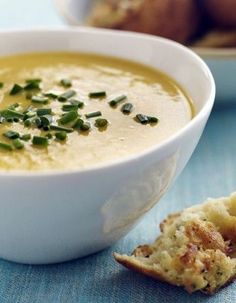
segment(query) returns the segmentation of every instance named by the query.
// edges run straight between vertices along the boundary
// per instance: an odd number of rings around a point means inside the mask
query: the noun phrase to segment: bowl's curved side
[[[215,87],[211,74],[203,62],[192,52],[177,44],[164,39],[159,39],[146,35],[124,33],[102,30],[83,29],[76,30],[0,31],[0,39],[5,42],[0,45],[0,55],[37,51],[53,51],[58,50],[92,52],[120,57],[140,62],[162,70],[173,77],[186,88],[194,100],[198,114],[188,125],[162,144],[140,154],[135,157],[129,157],[113,163],[82,171],[41,174],[0,174],[0,189],[2,197],[0,204],[1,209],[0,216],[0,256],[6,259],[19,262],[36,264],[60,262],[83,256],[106,247],[127,233],[142,215],[148,211],[160,198],[167,190],[172,182],[180,173],[189,159],[198,142],[210,113],[214,100]]]

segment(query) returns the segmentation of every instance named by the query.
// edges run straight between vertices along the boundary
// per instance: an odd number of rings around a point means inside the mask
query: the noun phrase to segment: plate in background
[[[216,100],[219,102],[229,103],[232,102],[236,102],[236,48],[193,48],[196,53],[200,55],[206,62],[210,68],[212,72],[216,82],[217,94]],[[79,26],[84,24],[85,20],[89,13],[92,6],[96,0],[54,0],[55,5],[59,13],[69,25],[75,25]]]

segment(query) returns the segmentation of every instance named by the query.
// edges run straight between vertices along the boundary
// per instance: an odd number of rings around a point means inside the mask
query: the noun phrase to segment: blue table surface
[[[236,105],[223,105],[215,107],[203,136],[190,162],[175,184],[165,196],[145,217],[135,229],[115,245],[109,249],[94,255],[68,263],[46,266],[31,266],[15,264],[0,259],[0,303],[24,303],[28,302],[39,303],[58,302],[73,303],[78,302],[85,303],[89,302],[104,303],[108,302],[141,303],[157,302],[196,303],[204,302],[211,303],[236,303],[236,284],[232,284],[215,295],[210,297],[197,293],[190,296],[182,289],[161,283],[124,269],[114,262],[112,255],[113,251],[130,253],[137,244],[153,241],[158,233],[158,224],[168,214],[202,201],[209,196],[216,197],[228,194],[236,189],[236,167],[235,163],[236,147]],[[40,26],[64,26],[63,22],[57,14],[52,1],[48,0],[37,0],[33,1],[25,0],[0,0],[0,28],[12,28]]]

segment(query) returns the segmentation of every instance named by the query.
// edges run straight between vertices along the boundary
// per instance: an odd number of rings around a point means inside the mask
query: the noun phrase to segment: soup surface
[[[67,170],[87,168],[102,163],[138,153],[166,139],[187,124],[193,118],[193,110],[191,100],[177,83],[164,74],[148,67],[127,61],[118,59],[87,54],[71,53],[40,53],[5,57],[0,59],[0,170]],[[47,109],[42,112],[38,109]]]

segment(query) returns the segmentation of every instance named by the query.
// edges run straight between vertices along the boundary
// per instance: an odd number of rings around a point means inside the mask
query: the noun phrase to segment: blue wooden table
[[[184,172],[169,192],[130,234],[109,249],[95,255],[68,263],[48,266],[30,266],[15,264],[0,259],[0,303],[55,303],[59,302],[68,303],[88,303],[92,302],[101,303],[113,302],[130,303],[152,302],[181,303],[236,303],[236,284],[230,285],[211,298],[201,294],[189,295],[183,290],[142,276],[124,269],[114,262],[112,255],[112,251],[125,252],[130,252],[137,244],[153,241],[158,233],[158,224],[166,215],[203,200],[209,196],[217,197],[223,195],[227,195],[236,189],[236,100],[232,100],[232,104],[222,104],[215,107],[200,143]],[[63,26],[63,23],[55,11],[52,1],[48,0],[0,0],[0,28],[12,28],[42,26]]]

